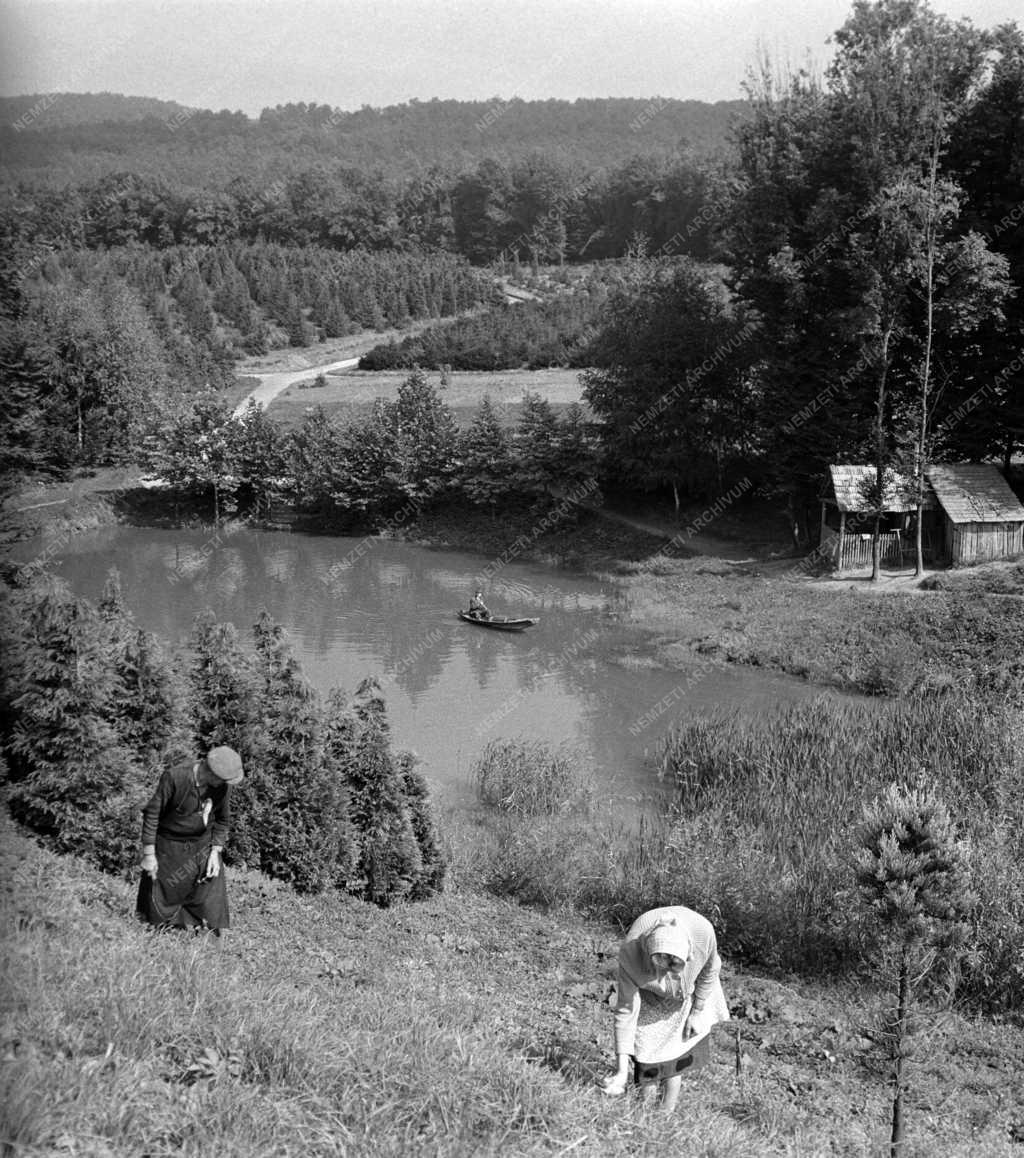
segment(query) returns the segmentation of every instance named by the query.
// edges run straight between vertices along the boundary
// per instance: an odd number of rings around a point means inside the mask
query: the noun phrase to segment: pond
[[[251,648],[251,626],[264,608],[282,625],[309,681],[323,692],[337,685],[350,692],[369,674],[382,680],[395,744],[418,753],[436,800],[459,811],[473,807],[471,767],[488,740],[501,737],[522,737],[575,745],[599,794],[631,813],[661,789],[648,758],[675,718],[718,704],[761,708],[814,695],[819,690],[798,681],[751,670],[695,664],[690,672],[660,670],[643,661],[652,651],[649,634],[616,621],[621,596],[612,585],[550,568],[513,561],[486,572],[493,560],[473,554],[434,550],[379,538],[354,539],[229,527],[215,533],[210,529],[109,528],[76,537],[53,565],[78,594],[96,600],[110,568],[118,568],[126,601],[140,625],[175,644],[186,640],[195,615],[206,608],[237,626],[245,644]],[[478,582],[494,615],[539,616],[539,624],[522,634],[499,633],[458,621],[455,611],[466,606]]]

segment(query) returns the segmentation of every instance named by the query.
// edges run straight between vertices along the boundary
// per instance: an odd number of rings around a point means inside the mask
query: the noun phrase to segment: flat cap
[[[235,750],[226,746],[218,746],[209,751],[206,758],[206,762],[211,771],[220,779],[230,785],[239,784],[243,779],[243,770],[241,758]]]

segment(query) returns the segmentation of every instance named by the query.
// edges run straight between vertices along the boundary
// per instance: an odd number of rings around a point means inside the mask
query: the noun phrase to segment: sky
[[[279,102],[310,101],[347,110],[429,99],[656,97],[715,101],[741,98],[743,78],[762,52],[784,65],[822,68],[829,59],[828,37],[845,21],[852,0],[0,0],[0,95],[105,91],[174,100],[185,105],[256,113]],[[1021,18],[1021,0],[931,0],[934,10],[986,27]]]

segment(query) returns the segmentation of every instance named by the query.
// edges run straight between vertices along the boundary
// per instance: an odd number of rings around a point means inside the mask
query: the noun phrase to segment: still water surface
[[[718,704],[761,708],[810,696],[818,690],[800,682],[745,669],[701,669],[701,678],[687,689],[687,673],[646,667],[650,636],[617,621],[622,599],[615,589],[594,580],[529,564],[509,563],[481,586],[493,614],[540,616],[540,623],[522,635],[500,633],[462,623],[454,612],[467,604],[490,559],[472,554],[432,550],[380,539],[353,539],[240,529],[214,536],[209,531],[116,527],[77,537],[55,568],[78,594],[95,600],[111,567],[119,568],[126,601],[141,626],[176,644],[186,640],[195,615],[206,608],[237,626],[247,646],[252,646],[250,628],[264,608],[283,626],[308,678],[321,692],[338,685],[351,692],[367,675],[376,675],[384,685],[396,746],[416,751],[437,799],[457,811],[472,805],[470,768],[487,740],[516,735],[576,745],[600,794],[621,801],[627,812],[660,789],[647,755],[679,716]],[[664,700],[671,706],[639,731],[638,723]]]

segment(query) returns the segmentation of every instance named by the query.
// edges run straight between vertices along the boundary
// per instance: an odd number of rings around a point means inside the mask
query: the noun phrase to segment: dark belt
[[[209,828],[197,834],[186,835],[158,830],[157,831],[157,838],[180,843],[190,843],[199,842],[209,835],[212,840],[212,833]]]

